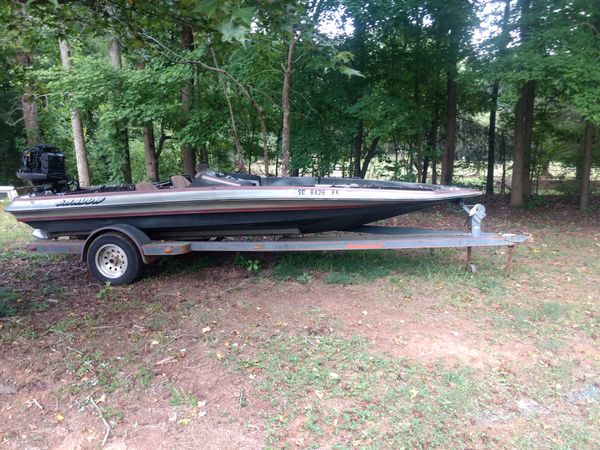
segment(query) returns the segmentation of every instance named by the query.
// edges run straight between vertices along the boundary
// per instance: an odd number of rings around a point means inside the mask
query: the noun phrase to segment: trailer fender
[[[86,262],[87,254],[90,244],[99,236],[108,232],[115,232],[123,234],[126,236],[135,244],[139,251],[142,259],[145,264],[149,264],[154,261],[156,257],[145,255],[142,249],[143,246],[151,242],[151,239],[141,230],[133,226],[126,224],[117,224],[100,228],[92,232],[87,238],[81,253],[81,258],[82,262]]]

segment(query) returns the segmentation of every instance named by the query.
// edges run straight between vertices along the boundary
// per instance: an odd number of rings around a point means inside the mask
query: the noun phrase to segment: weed
[[[168,384],[167,387],[170,393],[170,402],[171,406],[181,406],[185,404],[191,407],[195,407],[198,405],[198,401],[197,397],[191,394],[185,392],[183,388],[178,388],[173,384]]]
[[[159,313],[161,314],[156,314],[152,316],[152,317],[148,323],[148,328],[152,331],[158,331],[163,330],[166,326],[168,322],[168,316],[165,314]]]
[[[147,307],[148,312],[152,314],[156,314],[161,312],[163,310],[163,306],[161,302],[157,301],[150,303]]]
[[[306,272],[301,273],[303,274],[298,275],[294,280],[301,284],[309,284],[312,280],[312,276],[308,273]]]
[[[101,410],[103,415],[107,420],[111,420],[115,422],[121,422],[124,418],[124,412],[115,408],[111,406],[105,406],[101,408]]]
[[[47,310],[50,308],[50,304],[48,302],[42,301],[34,301],[30,302],[29,307],[34,311],[38,312],[42,312]]]
[[[152,380],[155,376],[155,375],[152,371],[147,368],[143,366],[138,369],[137,376],[138,384],[139,384],[141,388],[145,389],[149,387],[150,387]]]
[[[248,401],[245,395],[245,393],[243,390],[236,396],[238,405],[240,408],[243,407],[248,406]]]
[[[69,318],[58,321],[54,326],[50,327],[49,331],[55,334],[64,334],[69,331],[73,331],[73,330],[77,329],[80,323],[76,318]]]
[[[235,257],[234,261],[234,265],[245,269],[249,272],[254,273],[259,271],[261,267],[261,263],[258,259],[254,259],[248,258],[238,253]]]
[[[96,294],[96,298],[97,298],[104,301],[109,301],[114,302],[118,300],[118,298],[117,294],[112,286],[110,282],[106,282],[104,286],[98,290]]]

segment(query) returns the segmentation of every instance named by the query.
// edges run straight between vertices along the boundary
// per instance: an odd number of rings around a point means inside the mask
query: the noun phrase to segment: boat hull
[[[413,189],[394,189],[393,183],[386,182],[379,187],[346,187],[314,185],[280,186],[191,187],[182,189],[168,189],[153,191],[77,193],[61,195],[19,197],[6,209],[20,221],[43,231],[51,237],[66,236],[86,236],[96,229],[117,224],[127,224],[143,230],[153,239],[180,237],[190,238],[203,235],[213,236],[237,234],[292,234],[344,230],[383,219],[428,208],[438,203],[457,201],[481,194],[475,190],[435,186],[425,190],[419,185]]]
[[[143,230],[153,239],[172,237],[191,238],[195,235],[229,235],[244,231],[248,234],[303,234],[337,230],[341,231],[387,218],[413,212],[431,207],[435,202],[385,205],[356,206],[348,208],[284,210],[280,211],[256,211],[184,214],[172,215],[125,215],[117,220],[113,217],[85,218],[65,220],[27,220],[27,224],[33,228],[40,229],[53,236],[70,235],[84,236],[96,229],[116,224],[127,224]]]

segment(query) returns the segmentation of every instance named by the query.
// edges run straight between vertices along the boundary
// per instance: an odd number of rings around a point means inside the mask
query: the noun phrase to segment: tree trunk
[[[505,135],[504,130],[502,130],[501,135],[501,143],[500,141],[501,149],[502,167],[501,186],[500,191],[501,195],[504,195],[506,190],[506,150]]]
[[[497,106],[499,90],[499,80],[495,80],[492,87],[490,113],[488,136],[488,161],[486,183],[486,194],[494,194],[494,173],[495,161],[496,125]],[[501,33],[499,47],[499,55],[505,54],[509,34],[510,6],[510,0],[505,0],[505,4],[501,28]]]
[[[23,114],[23,120],[26,133],[26,140],[28,145],[35,145],[41,142],[42,138],[38,120],[38,111],[35,96],[35,89],[32,82],[26,82],[23,87],[23,93],[21,97],[21,103]],[[18,59],[22,68],[25,70],[31,65],[32,58],[30,52],[18,54]]]
[[[361,169],[362,150],[364,135],[364,127],[363,120],[359,119],[357,127],[357,132],[354,137],[354,141],[353,168],[350,172],[350,177],[360,177]]]
[[[289,96],[291,85],[293,59],[293,55],[297,38],[293,26],[288,47],[286,64],[285,67],[282,94],[282,109],[283,113],[282,136],[282,176],[289,176],[290,163],[291,157],[290,132],[290,109]]]
[[[375,154],[378,146],[379,140],[379,136],[372,141],[370,146],[366,154],[360,170],[359,177],[361,178],[365,178],[369,166],[371,161]]]
[[[236,149],[236,154],[235,165],[237,173],[243,173],[250,170],[250,168],[246,169],[243,160],[243,148],[240,141],[235,119],[235,115],[229,94],[229,87],[227,83],[223,81],[221,74],[218,74],[219,83],[221,84],[225,99],[227,104],[230,117],[230,121],[231,125],[230,130],[233,142]],[[214,66],[219,69],[218,62],[213,47],[211,50]]]
[[[73,139],[78,175],[79,186],[86,187],[90,186],[90,179],[85,142],[84,137],[81,117],[79,111],[73,109],[70,113]],[[62,65],[65,70],[71,70],[72,64],[70,57],[70,49],[68,43],[65,39],[59,39],[59,46]]]
[[[41,142],[42,138],[38,121],[38,113],[36,101],[35,102],[34,88],[32,84],[28,83],[23,88],[24,92],[21,97],[21,101],[23,112],[23,120],[26,134],[27,145],[35,145]]]
[[[523,204],[523,188],[522,184],[524,167],[525,140],[524,135],[525,131],[524,120],[524,115],[526,96],[525,85],[520,88],[520,95],[515,108],[515,124],[514,133],[513,156],[513,161],[511,185],[511,191],[510,206],[519,206]]]
[[[108,43],[109,51],[109,58],[112,66],[116,69],[122,69],[122,61],[121,54],[120,45],[119,41],[117,37],[111,36],[109,40],[109,45]]]
[[[513,153],[513,169],[511,185],[511,191],[510,206],[522,206],[529,193],[530,150],[533,121],[533,107],[535,92],[535,81],[529,80],[519,88],[519,98],[515,110],[515,127]],[[527,19],[530,14],[532,0],[518,0],[517,4],[517,8],[521,16],[519,30],[522,43],[528,41],[529,25]]]
[[[194,148],[188,143],[182,144],[181,155],[183,174],[191,176],[195,176],[195,167],[196,165]],[[184,117],[184,126],[188,122],[192,104],[192,81],[188,80],[183,87],[181,93],[183,117]],[[185,50],[193,50],[193,32],[191,27],[185,24],[184,24],[181,31],[182,35],[182,48]]]
[[[447,89],[447,108],[446,131],[446,137],[442,160],[442,183],[446,185],[452,185],[454,165],[456,142],[457,99],[457,91],[456,80],[454,80],[452,73],[448,72]]]
[[[528,199],[531,193],[531,163],[532,159],[531,150],[533,134],[534,111],[535,89],[536,85],[535,81],[531,80],[526,83],[527,95],[527,100],[525,104],[525,110],[524,115],[525,126],[524,143],[525,147],[523,171],[523,193],[524,201]]]
[[[594,129],[592,123],[588,120],[585,121],[585,136],[583,150],[583,156],[580,199],[580,210],[583,212],[588,208],[590,199],[590,181],[592,162],[592,150],[594,134]]]
[[[147,177],[152,181],[159,181],[159,174],[158,159],[156,152],[154,130],[152,122],[148,122],[142,127],[145,159]]]
[[[26,135],[26,140],[28,145],[35,145],[41,142],[42,138],[38,120],[38,111],[35,96],[35,90],[33,82],[27,80],[23,85],[22,90],[21,103],[23,114],[23,119]],[[19,41],[16,43],[17,60],[21,68],[25,73],[32,66],[33,60],[31,52],[27,49],[22,49]],[[11,12],[15,22],[20,22],[25,20],[25,4],[13,2]]]
[[[116,122],[114,131],[115,143],[123,155],[122,170],[122,176],[125,183],[132,183],[131,166],[128,133],[128,128],[127,119]],[[119,40],[114,36],[110,36],[109,40],[108,49],[109,57],[111,64],[115,70],[122,70],[122,60]]]
[[[147,178],[152,181],[159,181],[159,154],[156,149],[154,130],[154,127],[152,121],[147,121],[142,128],[146,171]],[[164,131],[161,127],[161,132],[159,144],[161,152],[167,136],[164,135]],[[145,67],[145,62],[141,59],[136,65],[139,70],[143,70]]]
[[[429,156],[425,156],[423,160],[422,169],[420,176],[420,179],[421,183],[426,183],[427,181],[428,169],[429,171],[430,158]]]
[[[208,153],[207,146],[204,144],[200,146],[199,153],[199,163],[201,170],[208,170],[210,166]]]
[[[533,106],[535,91],[535,81],[529,80],[521,87],[519,99],[516,106],[515,113],[515,125],[513,155],[513,164],[510,206],[519,206],[524,203],[529,186],[529,157],[533,123]]]
[[[496,120],[497,104],[499,88],[499,82],[497,79],[493,84],[491,96],[491,100],[488,135],[488,161],[487,166],[486,189],[486,194],[491,195],[494,193],[494,176],[495,154],[496,128]]]
[[[434,112],[430,130],[427,136],[427,142],[429,157],[426,158],[423,165],[423,169],[421,177],[421,183],[427,183],[427,175],[429,163],[431,160],[432,168],[432,183],[434,184],[437,177],[435,173],[436,169],[436,156],[437,136],[439,124],[439,104],[437,100],[437,94],[434,103]]]

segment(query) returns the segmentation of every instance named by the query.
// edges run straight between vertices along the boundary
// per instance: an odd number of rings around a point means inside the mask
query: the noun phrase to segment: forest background
[[[537,193],[558,191],[578,199],[581,209],[588,208],[596,183],[600,151],[595,133],[600,122],[600,4],[595,0],[528,0],[478,1],[456,0],[378,0],[240,1],[196,0],[164,1],[116,0],[0,0],[0,184],[13,183],[21,147],[46,142],[65,150],[69,170],[83,185],[158,180],[180,172],[192,176],[199,167],[264,175],[339,175],[480,186],[489,193],[509,193],[511,206],[527,204]]]

